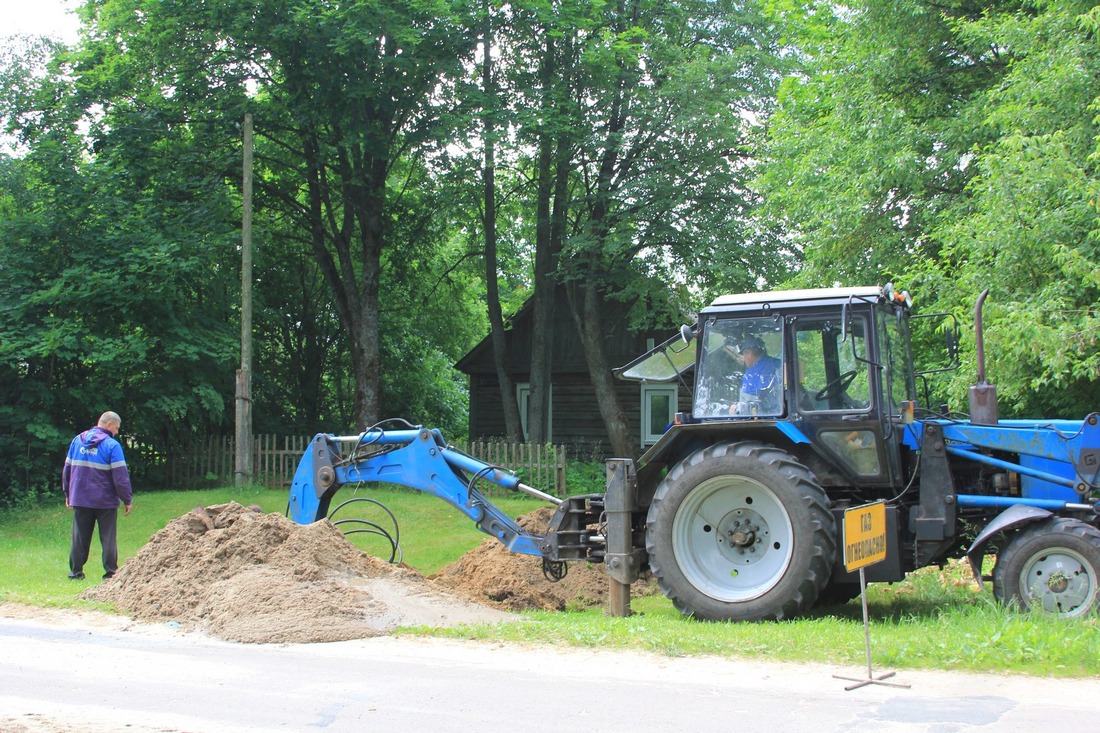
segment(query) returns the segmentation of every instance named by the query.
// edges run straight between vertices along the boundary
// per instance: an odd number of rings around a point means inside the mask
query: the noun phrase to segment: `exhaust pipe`
[[[984,342],[982,316],[982,308],[989,291],[985,289],[978,298],[975,308],[975,342],[977,365],[977,383],[969,388],[970,420],[972,424],[981,425],[998,425],[998,404],[995,385],[986,382]]]

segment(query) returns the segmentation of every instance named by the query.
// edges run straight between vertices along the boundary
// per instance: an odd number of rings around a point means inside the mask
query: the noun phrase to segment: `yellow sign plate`
[[[846,570],[850,572],[884,560],[887,553],[886,535],[887,531],[886,514],[886,503],[881,501],[845,510],[844,514],[843,531],[843,556]]]

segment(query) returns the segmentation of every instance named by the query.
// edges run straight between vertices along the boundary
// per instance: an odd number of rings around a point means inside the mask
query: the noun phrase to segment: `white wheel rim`
[[[1035,554],[1021,570],[1020,585],[1024,601],[1027,606],[1065,617],[1074,617],[1088,613],[1096,600],[1097,588],[1097,573],[1081,554],[1069,548],[1058,549]]]
[[[672,525],[672,542],[677,564],[687,580],[699,591],[721,602],[739,602],[757,598],[773,588],[785,574],[793,554],[793,528],[787,511],[773,491],[757,481],[741,476],[721,476],[704,481],[696,487],[679,507]]]

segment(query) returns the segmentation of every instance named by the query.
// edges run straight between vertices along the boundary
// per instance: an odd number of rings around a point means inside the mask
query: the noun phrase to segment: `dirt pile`
[[[537,610],[561,611],[606,605],[608,596],[608,578],[602,565],[583,563],[570,563],[565,578],[553,583],[543,575],[541,561],[535,557],[511,553],[497,541],[489,539],[439,572],[432,580],[466,598],[510,611]],[[540,534],[546,531],[554,512],[553,508],[546,507],[517,518],[517,522],[529,532]],[[640,580],[632,589],[633,596],[656,593],[655,584]]]
[[[315,642],[363,638],[383,634],[398,626],[423,625],[444,626],[505,620],[508,615],[440,591],[412,569],[392,565],[357,550],[327,521],[300,527],[279,514],[262,514],[259,510],[232,503],[207,508],[199,507],[169,523],[120,569],[116,577],[82,594],[88,599],[111,602],[140,621],[176,620],[184,628],[201,629],[226,640],[249,642]]]
[[[316,642],[363,638],[383,634],[399,626],[450,626],[515,619],[508,611],[531,610],[561,610],[606,604],[608,580],[601,566],[574,563],[563,581],[553,584],[543,576],[539,558],[512,554],[491,538],[429,580],[410,567],[393,565],[357,550],[329,521],[301,526],[278,514],[263,514],[259,508],[230,504],[197,508],[169,523],[120,569],[115,578],[84,592],[83,598],[113,603],[139,621],[177,621],[184,629],[200,629],[226,640],[246,642]],[[517,520],[531,532],[544,532],[552,513],[549,507]],[[651,592],[648,587],[638,587],[636,594]]]

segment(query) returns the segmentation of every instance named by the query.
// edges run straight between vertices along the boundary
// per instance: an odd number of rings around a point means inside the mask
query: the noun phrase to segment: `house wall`
[[[553,334],[552,369],[551,442],[568,445],[575,454],[600,458],[610,457],[610,442],[597,405],[580,342],[565,302],[559,295]],[[486,338],[460,361],[457,367],[469,376],[470,409],[469,420],[469,438],[474,439],[505,437],[503,406],[490,341]],[[673,330],[639,333],[631,332],[628,327],[628,307],[620,303],[607,303],[604,315],[610,330],[606,346],[610,363],[615,367],[624,365],[647,351],[652,340],[662,341],[672,335]],[[514,316],[506,336],[513,383],[529,383],[531,341],[530,310],[526,307]],[[643,450],[641,444],[641,388],[637,382],[617,381],[616,391],[640,454]],[[681,387],[679,400],[684,403],[686,396]]]
[[[551,442],[568,445],[573,454],[600,460],[611,457],[611,445],[587,374],[557,374],[553,379]],[[470,388],[471,402],[469,429],[470,439],[503,437],[505,433],[503,409],[498,380],[492,375],[473,375]],[[641,385],[635,382],[617,381],[616,392],[639,454],[645,450],[641,440]],[[682,386],[678,391],[679,411],[690,411],[690,395]]]

